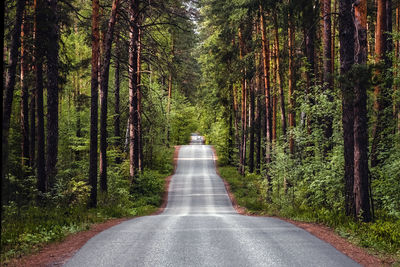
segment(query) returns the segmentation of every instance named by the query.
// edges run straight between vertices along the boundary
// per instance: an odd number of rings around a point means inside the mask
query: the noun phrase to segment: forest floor
[[[97,234],[130,218],[120,218],[116,219],[112,219],[106,222],[92,225],[89,230],[80,232],[70,235],[64,241],[49,244],[43,247],[39,252],[11,260],[6,266],[62,266],[71,257],[90,239]],[[305,230],[322,240],[328,243],[357,262],[364,266],[390,266],[395,262],[390,258],[386,258],[382,259],[370,254],[366,249],[357,246],[335,233],[333,229],[320,224],[296,221],[284,218],[280,218]],[[233,205],[237,212],[243,215],[250,216],[260,216],[260,215],[249,213],[245,208],[238,205],[227,181],[223,180]],[[165,192],[162,205],[153,215],[159,214],[163,211],[167,204],[168,196],[168,186],[173,175],[166,177]],[[175,150],[174,157],[174,164],[176,168],[179,149],[179,145]]]

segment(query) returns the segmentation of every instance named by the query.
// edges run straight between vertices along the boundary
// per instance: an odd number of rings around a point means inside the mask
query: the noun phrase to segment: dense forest
[[[323,223],[335,228],[345,237],[357,236],[361,245],[400,256],[400,130],[400,2],[396,0],[238,0],[228,1],[206,0],[76,0],[70,1],[46,0],[6,0],[4,4],[3,61],[1,212],[1,260],[14,257],[44,243],[61,239],[68,234],[86,229],[90,224],[111,218],[151,214],[161,203],[166,176],[172,174],[174,146],[188,143],[191,133],[197,132],[204,136],[207,143],[215,146],[221,175],[229,182],[240,204],[252,212]]]

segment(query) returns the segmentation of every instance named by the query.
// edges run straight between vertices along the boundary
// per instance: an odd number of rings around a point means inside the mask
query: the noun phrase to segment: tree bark
[[[246,69],[245,67],[242,71],[241,86],[241,141],[241,153],[239,171],[241,175],[245,175],[246,157],[246,146],[247,140],[246,136],[247,130],[247,85],[246,74]],[[239,38],[240,56],[240,60],[243,60],[245,52],[244,43],[244,42],[241,29],[239,27],[239,33],[238,31]]]
[[[293,20],[293,12],[291,7],[289,11],[288,24],[288,39],[289,45],[288,43],[289,49],[289,59],[288,65],[289,63],[288,74],[289,77],[288,82],[288,99],[289,107],[288,111],[289,125],[290,130],[293,130],[296,125],[295,112],[295,98],[294,93],[296,84],[295,77],[295,67],[294,60],[295,54],[294,50],[295,46],[295,28]],[[294,143],[294,138],[292,133],[290,133],[289,138],[289,152],[293,155],[295,150]]]
[[[16,70],[18,58],[18,52],[20,45],[21,38],[20,40],[22,19],[25,6],[25,0],[18,0],[16,9],[15,24],[13,30],[11,34],[11,41],[10,54],[9,65],[7,71],[3,104],[2,133],[2,174],[1,178],[3,182],[6,172],[7,174],[8,156],[8,142],[10,123],[11,116],[12,110],[12,105],[16,80]]]
[[[29,94],[28,83],[26,77],[28,74],[28,69],[27,54],[26,56],[27,49],[26,36],[28,33],[28,25],[25,10],[24,15],[23,22],[21,26],[21,64],[20,68],[21,94],[21,113],[20,111],[21,122],[20,120],[22,138],[21,141],[21,157],[23,166],[30,166],[29,147],[30,146],[29,141]]]
[[[46,171],[47,179],[50,188],[53,188],[55,183],[55,177],[57,172],[56,167],[58,155],[58,103],[59,99],[58,95],[58,42],[59,38],[58,19],[57,0],[49,0],[48,5],[49,5],[48,10],[49,10],[47,20],[49,31],[47,32],[48,43],[46,56],[47,58],[47,130]]]
[[[324,59],[323,70],[324,88],[328,95],[328,101],[332,102],[333,98],[331,94],[332,93],[333,85],[332,57],[332,34],[331,11],[331,0],[323,0],[323,19],[324,23],[323,38],[323,49]],[[328,141],[329,144],[327,148],[324,149],[326,154],[327,150],[331,150],[332,146],[329,141],[333,133],[332,124],[333,119],[331,115],[326,115],[324,119],[325,120],[324,133],[325,137]]]
[[[137,24],[138,9],[138,5],[137,1],[131,1],[129,10],[130,14],[130,28],[129,59],[129,103],[129,148],[130,170],[130,178],[132,182],[137,174],[138,163],[138,142],[136,134],[137,130],[138,120],[137,112],[138,102],[137,87],[138,75],[137,71],[138,61],[138,36],[139,34]]]
[[[281,120],[282,134],[286,139],[287,126],[286,115],[285,104],[285,100],[283,84],[283,79],[280,67],[281,63],[280,61],[279,40],[279,35],[278,22],[276,12],[274,14],[275,37],[276,53],[276,65],[277,77],[277,81],[279,88],[280,102]]]
[[[266,156],[265,154],[267,164],[271,162],[271,153],[272,131],[272,114],[271,105],[270,82],[270,58],[269,43],[267,39],[266,34],[264,19],[264,14],[263,9],[261,4],[259,4],[260,20],[260,26],[262,41],[262,53],[264,81],[265,101],[266,135]]]
[[[99,0],[92,0],[92,49],[91,72],[91,104],[90,127],[90,144],[89,177],[89,183],[91,187],[90,196],[89,207],[93,208],[97,206],[97,167],[98,151],[97,153],[98,145],[98,94],[99,58],[100,47],[99,40]]]
[[[255,131],[255,88],[253,87],[257,86],[253,84],[251,84],[249,90],[250,90],[250,94],[249,113],[250,111],[249,120],[250,133],[249,148],[249,172],[252,173],[254,172],[254,149],[255,141],[254,143]]]
[[[142,105],[141,72],[141,38],[141,34],[140,23],[141,23],[140,19],[138,19],[137,28],[138,26],[138,31],[137,52],[137,106],[137,121],[138,119],[136,137],[138,141],[138,150],[137,154],[138,158],[137,163],[139,172],[142,172],[143,168],[143,154],[142,133],[142,128],[141,121],[142,123],[141,114]]]
[[[351,77],[351,69],[354,64],[354,34],[355,30],[352,13],[352,0],[339,0],[339,30],[340,52],[340,72],[342,76],[342,81],[340,85],[342,94],[342,121],[343,127],[344,149],[345,172],[344,176],[345,190],[345,210],[347,215],[355,216],[353,191],[354,179],[354,116],[353,99],[354,95],[352,86],[349,82]]]
[[[117,33],[115,45],[116,53],[115,64],[114,69],[115,67],[114,80],[114,91],[115,101],[114,110],[115,114],[114,125],[114,135],[116,139],[116,143],[115,144],[118,149],[122,148],[121,147],[121,141],[120,120],[121,115],[120,110],[120,68],[121,46],[120,42],[119,33]],[[117,155],[116,159],[116,163],[121,163],[121,157]]]
[[[117,9],[119,0],[113,0],[110,18],[109,19],[107,32],[105,37],[104,46],[104,55],[102,63],[102,67],[100,77],[100,143],[100,187],[101,191],[106,192],[108,187],[107,184],[107,112],[108,90],[109,72],[111,56],[111,51],[113,38],[114,28],[116,20]]]

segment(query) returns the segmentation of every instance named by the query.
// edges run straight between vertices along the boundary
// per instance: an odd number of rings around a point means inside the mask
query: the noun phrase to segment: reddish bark
[[[354,188],[353,190],[355,206],[355,213],[356,217],[361,216],[365,222],[371,221],[372,218],[371,213],[369,192],[368,145],[367,92],[368,82],[364,75],[359,75],[356,79],[354,99]],[[358,49],[356,50],[355,59],[356,63],[362,65],[366,65],[367,61],[367,0],[361,0],[355,7],[355,28],[356,32],[355,45]]]
[[[279,35],[278,22],[276,12],[274,14],[275,42],[276,48],[276,65],[277,79],[277,83],[279,88],[280,104],[281,121],[282,133],[285,138],[286,138],[287,125],[286,118],[285,101],[283,83],[283,79],[281,70],[280,65],[281,65],[280,58],[280,53],[279,48],[280,50],[279,39]]]

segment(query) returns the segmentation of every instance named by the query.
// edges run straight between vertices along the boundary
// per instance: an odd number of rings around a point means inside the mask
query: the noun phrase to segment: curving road
[[[215,171],[213,153],[210,146],[202,145],[197,136],[193,136],[191,145],[181,146],[177,169],[170,184],[168,202],[165,210],[161,215],[136,218],[122,223],[102,232],[91,239],[64,265],[67,266],[225,266],[359,266],[358,264],[328,244],[305,231],[291,224],[275,218],[242,216],[236,213],[232,206],[223,183]]]

